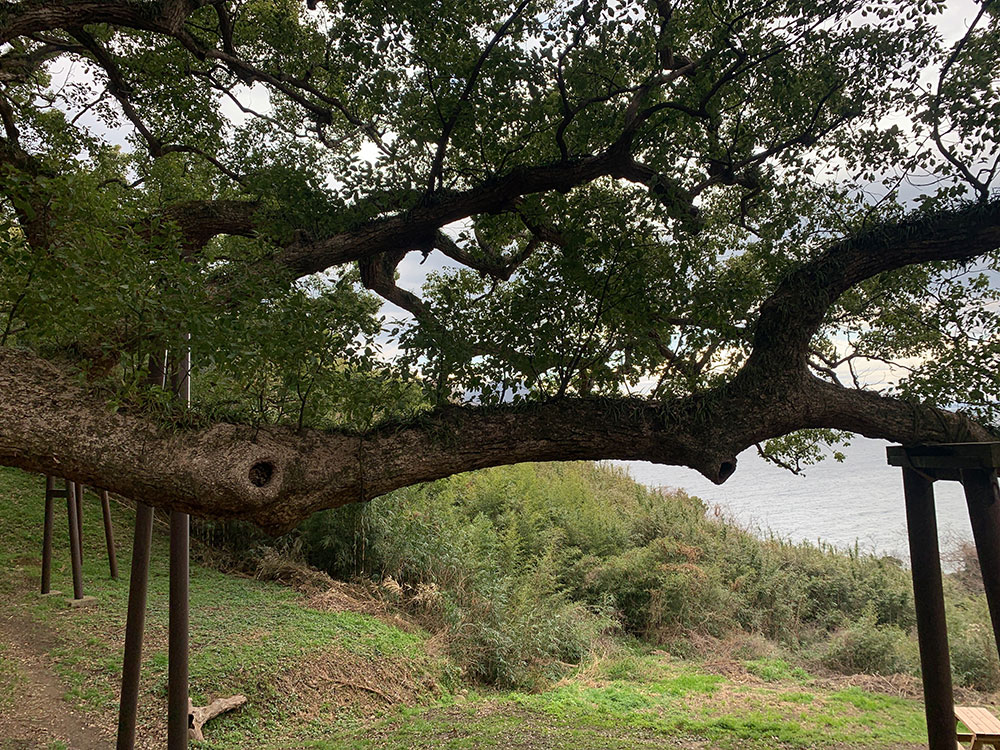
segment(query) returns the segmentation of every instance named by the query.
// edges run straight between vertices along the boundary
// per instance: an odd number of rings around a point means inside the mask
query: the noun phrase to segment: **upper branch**
[[[428,180],[428,192],[433,191],[441,174],[448,142],[464,108],[474,90],[479,76],[487,60],[494,49],[527,7],[529,0],[521,0],[512,13],[495,33],[480,55],[473,67],[454,109],[444,124],[443,131],[437,145]]]
[[[989,203],[971,205],[963,209],[916,217],[893,225],[876,227],[859,236],[840,241],[789,275],[762,305],[754,336],[753,351],[747,369],[773,369],[778,367],[805,364],[809,342],[822,324],[828,310],[842,293],[865,279],[909,265],[933,261],[967,261],[1000,248],[1000,199]]]
[[[175,204],[163,211],[163,218],[175,223],[179,227],[183,240],[185,256],[200,251],[212,238],[219,235],[254,236],[259,230],[256,214],[258,207],[254,201],[222,200],[197,200]]]
[[[942,91],[949,73],[970,41],[979,23],[992,5],[993,0],[984,0],[977,15],[969,25],[964,35],[955,45],[951,53],[940,70],[936,91],[931,98],[930,114],[932,119],[931,128],[931,137],[943,157],[958,170],[962,177],[977,193],[981,201],[987,200],[989,193],[989,182],[978,179],[966,164],[959,159],[944,141],[940,130],[941,120]]]
[[[636,164],[629,155],[618,150],[609,150],[601,154],[583,157],[564,162],[516,169],[461,192],[437,192],[433,199],[408,211],[402,212],[329,237],[293,244],[277,254],[275,261],[299,277],[380,253],[411,245],[413,237],[432,237],[437,230],[452,222],[478,214],[493,214],[514,208],[522,196],[556,190],[565,191],[607,176],[651,184],[670,193],[672,200],[683,200],[683,196],[677,196],[672,186],[659,180],[653,171]]]
[[[529,239],[521,250],[508,257],[503,257],[496,253],[488,252],[482,257],[474,255],[468,250],[459,245],[456,241],[443,232],[438,232],[436,236],[434,246],[445,255],[467,267],[474,269],[497,280],[509,280],[513,273],[527,258],[531,256],[539,244],[540,240],[536,235]],[[481,242],[480,247],[487,250]]]
[[[198,8],[206,4],[208,0],[161,0],[144,2],[140,0],[75,0],[71,2],[51,2],[47,0],[24,0],[20,2],[5,2],[0,10],[0,43],[8,42],[19,36],[58,29],[75,28],[91,24],[106,24],[173,35],[180,30],[188,16]]]

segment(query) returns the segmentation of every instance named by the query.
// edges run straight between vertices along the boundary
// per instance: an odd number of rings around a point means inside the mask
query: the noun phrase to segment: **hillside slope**
[[[350,589],[310,596],[277,584],[228,575],[200,565],[191,565],[192,624],[191,689],[196,703],[236,693],[248,695],[248,705],[207,725],[208,748],[393,748],[397,747],[610,748],[918,748],[923,735],[922,706],[911,697],[915,683],[814,676],[774,658],[749,658],[740,651],[685,659],[636,643],[608,642],[605,649],[536,692],[494,692],[463,683],[438,638],[419,629],[400,614],[384,610],[381,618],[352,610]],[[63,597],[38,597],[44,483],[41,478],[5,468],[0,471],[0,743],[0,748],[92,749],[112,747],[128,585],[132,513],[115,505],[114,514],[122,581],[108,580],[99,504],[88,494],[84,522],[85,591],[99,600],[94,608],[69,608]],[[163,747],[166,682],[167,553],[164,528],[156,525],[141,700],[140,747]],[[70,591],[65,508],[60,503],[56,516],[53,588]],[[873,692],[880,685],[905,696]]]

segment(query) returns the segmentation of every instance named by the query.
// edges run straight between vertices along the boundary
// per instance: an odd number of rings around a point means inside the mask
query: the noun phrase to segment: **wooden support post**
[[[134,541],[132,557],[125,639],[117,740],[116,750],[134,750],[139,689],[144,622],[146,609],[148,573],[151,547],[153,508],[137,502]]]
[[[942,577],[932,481],[914,469],[902,468],[920,658],[930,750],[956,750],[956,725],[942,583]]]
[[[110,577],[115,580],[119,578],[114,538],[113,526],[112,524],[108,491],[103,489],[99,491],[102,508]]]
[[[77,506],[74,483],[66,480],[65,484],[66,492],[71,561],[73,584],[73,596],[75,600],[83,599],[82,570],[82,565],[80,549],[80,530],[77,515]]]
[[[51,571],[52,543],[54,520],[54,506],[55,478],[50,475],[46,475],[46,484],[43,535],[42,565],[41,578],[41,594],[46,595],[51,592]]]
[[[962,469],[961,479],[965,492],[974,538],[996,642],[1000,646],[1000,503],[998,499],[997,475],[995,471],[983,469]]]
[[[188,746],[189,711],[188,678],[189,612],[189,515],[172,510],[170,517],[170,566],[169,611],[168,678],[168,750],[185,750]]]

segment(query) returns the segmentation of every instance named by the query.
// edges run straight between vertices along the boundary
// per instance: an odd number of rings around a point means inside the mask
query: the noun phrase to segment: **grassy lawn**
[[[191,695],[199,705],[214,697],[242,693],[250,700],[240,712],[212,720],[212,748],[246,748],[249,741],[285,743],[308,723],[301,718],[355,719],[350,709],[356,689],[341,702],[316,700],[316,687],[348,681],[341,672],[395,666],[395,678],[413,687],[414,699],[443,691],[445,661],[426,654],[424,634],[391,627],[374,618],[350,612],[320,612],[302,607],[297,592],[276,584],[229,576],[198,565],[191,565]],[[116,722],[118,682],[124,638],[133,514],[118,506],[114,515],[122,580],[109,580],[99,504],[91,494],[86,497],[83,525],[85,593],[98,598],[98,606],[71,610],[63,597],[40,598],[38,592],[44,488],[40,479],[10,470],[1,470],[0,485],[0,594],[19,616],[52,631],[54,638],[46,647],[66,685],[67,700],[91,712],[112,727]],[[166,530],[157,523],[150,574],[140,721],[150,739],[161,736],[167,684],[167,643],[168,555]],[[52,588],[71,593],[65,501],[57,501]],[[17,678],[8,675],[0,649],[0,685]]]
[[[920,703],[850,687],[835,689],[799,669],[772,659],[743,663],[740,680],[712,673],[698,662],[640,650],[589,663],[572,676],[538,693],[496,693],[463,686],[432,637],[416,628],[401,629],[364,614],[308,609],[303,596],[288,588],[191,565],[191,693],[198,705],[218,696],[244,693],[250,701],[243,709],[212,721],[206,729],[210,748],[543,748],[570,747],[577,749],[667,747],[690,748],[917,748],[926,736]],[[132,513],[116,505],[114,512],[122,581],[108,579],[99,502],[88,494],[84,519],[85,592],[98,598],[98,606],[71,610],[62,597],[38,597],[44,483],[40,478],[0,468],[0,602],[13,620],[47,635],[35,645],[44,652],[63,681],[66,699],[85,713],[110,738],[116,722],[117,694],[128,587]],[[154,534],[140,717],[142,746],[163,747],[166,688],[167,552],[165,528],[158,522]],[[71,591],[64,501],[57,502],[53,588]],[[25,677],[8,657],[10,646],[0,639],[0,712],[14,700]]]

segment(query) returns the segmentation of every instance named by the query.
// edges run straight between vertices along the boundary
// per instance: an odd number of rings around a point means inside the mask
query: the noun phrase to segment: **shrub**
[[[272,542],[244,523],[206,522],[198,526],[201,537],[251,561],[247,568],[255,571],[269,545],[291,553],[335,577],[363,576],[377,582],[393,580],[399,602],[418,616],[426,627],[439,632],[466,673],[493,684],[523,686],[586,654],[596,634],[616,626],[637,637],[670,645],[671,652],[682,653],[681,640],[696,637],[764,636],[797,648],[805,641],[824,642],[827,632],[838,632],[828,658],[845,669],[891,669],[892,639],[914,624],[909,574],[898,561],[814,545],[759,538],[707,511],[703,502],[678,491],[652,491],[630,480],[622,470],[607,465],[564,463],[519,465],[468,473],[420,486],[403,489],[369,502],[317,513],[291,534]],[[983,672],[969,662],[969,674]]]
[[[959,599],[948,611],[948,624],[951,661],[955,682],[960,685],[984,691],[991,691],[1000,688],[1000,664],[984,595]]]
[[[993,635],[988,626],[973,624],[957,634],[953,634],[950,639],[952,667],[956,682],[960,685],[983,691],[992,691],[1000,687],[1000,670]]]
[[[873,674],[890,674],[909,671],[913,669],[912,651],[907,633],[895,626],[879,624],[873,608],[869,606],[856,621],[834,635],[822,660],[828,668],[846,674],[866,673]]]
[[[484,584],[465,599],[465,605],[452,608],[450,624],[450,650],[463,666],[468,676],[503,687],[530,688],[545,680],[561,675],[566,664],[579,664],[599,634],[611,625],[610,621],[596,615],[581,604],[571,601],[560,592],[551,573],[540,566],[525,576],[499,576],[489,584]]]

